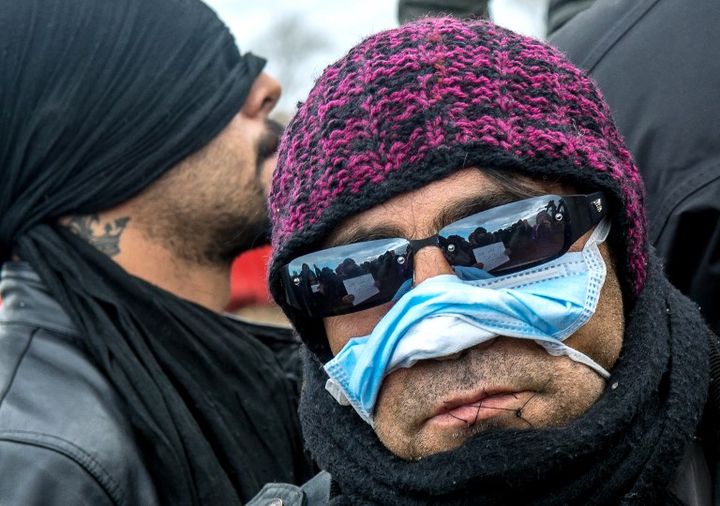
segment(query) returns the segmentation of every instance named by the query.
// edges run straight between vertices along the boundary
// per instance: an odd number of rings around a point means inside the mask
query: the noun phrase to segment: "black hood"
[[[711,311],[720,296],[720,165],[720,102],[717,98],[720,87],[720,30],[720,8],[715,0],[684,2],[672,0],[618,0],[598,2],[571,20],[551,38],[551,43],[563,50],[576,65],[587,70],[599,86],[611,108],[616,123],[639,168],[646,185],[650,240],[665,261],[667,274],[675,285],[701,305],[708,320],[716,332],[720,329],[720,315]]]

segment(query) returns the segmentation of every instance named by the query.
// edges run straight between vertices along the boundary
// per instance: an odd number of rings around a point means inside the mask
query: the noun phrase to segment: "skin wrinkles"
[[[455,448],[472,435],[491,429],[519,429],[561,426],[582,414],[600,397],[606,382],[594,371],[565,357],[553,357],[533,342],[505,337],[500,337],[461,353],[453,359],[420,361],[412,367],[395,371],[386,377],[381,388],[374,417],[376,434],[386,447],[401,458],[414,459]],[[330,244],[349,231],[378,227],[395,229],[407,238],[414,239],[433,235],[442,221],[440,217],[449,207],[488,194],[503,195],[502,182],[489,178],[476,168],[470,168],[411,192],[399,196],[355,216],[343,223],[328,240]],[[608,270],[596,312],[588,323],[563,342],[588,356],[610,371],[620,354],[624,327],[624,321],[621,291],[606,242],[599,246]],[[365,311],[323,319],[331,351],[336,355],[350,338],[370,333],[393,303],[389,303]],[[473,413],[452,426],[443,426],[429,420],[451,399],[482,396],[486,392],[495,392],[499,389],[512,397],[499,409],[484,408],[480,421]],[[436,275],[453,273],[438,247],[426,247],[415,256],[415,284]],[[526,198],[534,194],[578,194],[574,189],[551,182],[538,182],[521,177],[528,194],[518,198]],[[592,230],[571,246],[571,251],[581,251]],[[490,398],[474,403],[472,407],[493,404]]]

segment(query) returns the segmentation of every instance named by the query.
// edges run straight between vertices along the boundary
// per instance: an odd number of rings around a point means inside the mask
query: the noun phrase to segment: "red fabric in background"
[[[271,246],[266,246],[250,250],[242,254],[234,261],[231,271],[231,301],[227,310],[234,310],[247,305],[269,304],[271,299],[267,285],[267,276],[269,259],[271,252]]]

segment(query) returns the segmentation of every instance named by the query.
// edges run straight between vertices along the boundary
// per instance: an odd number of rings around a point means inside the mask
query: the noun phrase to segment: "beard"
[[[266,129],[264,133],[260,138],[256,144],[256,178],[261,181],[264,165],[267,161],[277,153],[280,138],[284,129],[281,124],[273,120],[268,119],[266,122]]]
[[[603,391],[605,382],[594,371],[565,357],[553,357],[535,343],[500,337],[485,349],[483,345],[467,350],[457,359],[442,361],[429,360],[419,362],[411,368],[398,370],[387,377],[382,387],[375,414],[375,429],[379,438],[388,449],[402,458],[412,460],[457,447],[474,435],[493,430],[543,428],[563,426],[587,410]],[[453,431],[437,430],[425,423],[452,392],[484,391],[492,391],[499,388],[517,392],[516,400],[497,410],[495,417],[483,420],[471,417],[460,420],[466,424]],[[483,403],[476,406],[478,414]]]
[[[214,263],[229,264],[239,255],[248,250],[269,244],[271,227],[265,197],[265,185],[262,181],[266,163],[277,154],[280,137],[283,131],[283,125],[273,120],[267,119],[265,123],[265,130],[256,143],[255,177],[244,193],[246,200],[243,212],[234,215],[227,213],[219,213],[216,217],[213,225],[208,224],[213,233],[209,236],[203,256],[206,262]]]
[[[269,244],[270,236],[270,222],[265,202],[264,192],[261,186],[257,185],[255,191],[247,196],[249,201],[247,209],[241,213],[217,213],[211,223],[207,223],[205,246],[201,259],[203,263],[228,265],[239,255],[248,250]]]
[[[277,122],[267,120],[265,131],[254,144],[254,158],[245,158],[229,145],[217,143],[190,157],[179,166],[168,173],[149,188],[138,206],[135,221],[146,237],[165,246],[181,259],[198,264],[227,268],[237,256],[243,252],[269,243],[270,222],[268,216],[262,172],[276,153],[282,128]]]

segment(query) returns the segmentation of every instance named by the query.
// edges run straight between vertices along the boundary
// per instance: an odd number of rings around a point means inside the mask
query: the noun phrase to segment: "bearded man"
[[[254,495],[267,481],[303,482],[308,469],[300,438],[291,373],[278,358],[293,356],[293,338],[222,316],[229,296],[229,264],[237,254],[267,236],[264,183],[273,167],[279,129],[267,119],[281,91],[276,81],[260,71],[265,61],[248,53],[241,56],[227,28],[207,6],[196,0],[0,0],[0,175],[0,261],[2,265],[0,324],[0,503],[16,505],[85,504],[169,505],[238,504]]]

